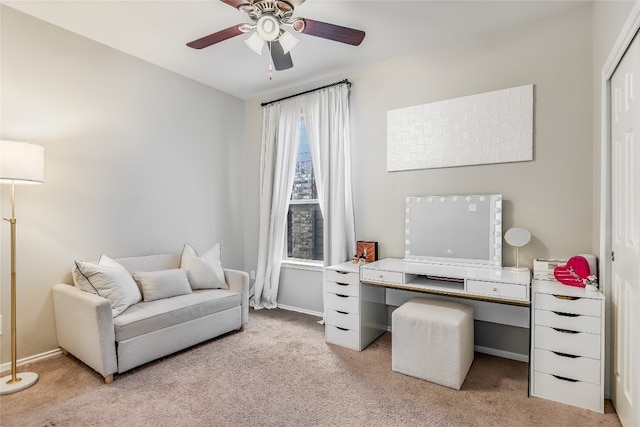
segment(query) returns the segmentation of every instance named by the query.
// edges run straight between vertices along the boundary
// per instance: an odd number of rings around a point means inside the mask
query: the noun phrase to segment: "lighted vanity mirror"
[[[502,267],[502,195],[456,195],[407,197],[405,201],[405,260],[463,265],[493,267],[498,268]]]

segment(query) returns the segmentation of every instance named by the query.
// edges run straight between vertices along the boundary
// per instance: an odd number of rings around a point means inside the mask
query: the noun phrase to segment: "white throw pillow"
[[[168,269],[164,270],[147,272],[134,272],[133,277],[140,286],[144,301],[151,301],[186,294],[193,293],[187,277],[186,271],[182,269]]]
[[[72,273],[74,285],[82,290],[96,294],[109,300],[111,304],[113,317],[117,316],[125,310],[131,305],[141,301],[141,294],[132,276],[124,267],[114,260],[103,254],[98,263],[75,261]]]
[[[185,244],[182,254],[181,261],[181,268],[186,270],[188,279],[192,289],[229,289],[228,285],[226,281],[220,257],[221,253],[220,244],[218,243],[205,252],[202,256],[198,256],[195,250],[189,244]]]

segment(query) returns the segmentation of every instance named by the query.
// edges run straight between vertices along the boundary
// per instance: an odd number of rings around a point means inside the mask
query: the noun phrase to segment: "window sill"
[[[286,259],[288,260],[283,260],[281,265],[283,268],[287,268],[305,270],[322,272],[324,268],[323,262],[319,261],[314,261],[294,260]]]

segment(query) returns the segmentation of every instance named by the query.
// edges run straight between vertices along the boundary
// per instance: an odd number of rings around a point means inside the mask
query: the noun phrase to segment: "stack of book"
[[[565,265],[568,261],[565,259],[541,259],[535,258],[533,261],[533,279],[536,280],[557,281],[554,276],[554,270],[557,266],[561,265]]]

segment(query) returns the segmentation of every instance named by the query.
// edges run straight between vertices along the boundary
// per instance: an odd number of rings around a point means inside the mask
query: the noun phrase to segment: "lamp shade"
[[[36,184],[44,182],[44,147],[31,143],[1,140],[0,143],[0,183],[5,184]]]

